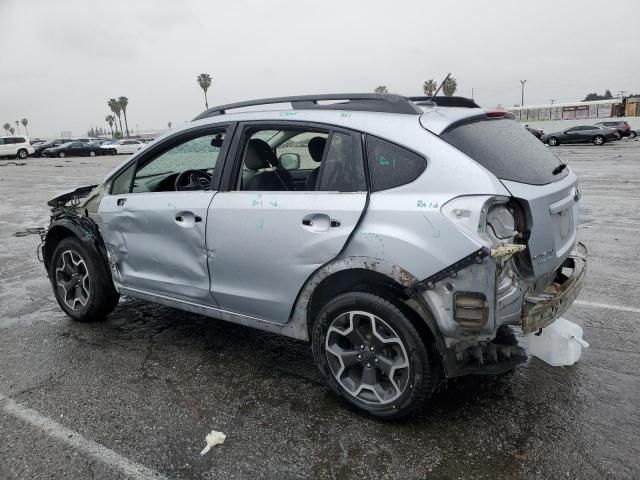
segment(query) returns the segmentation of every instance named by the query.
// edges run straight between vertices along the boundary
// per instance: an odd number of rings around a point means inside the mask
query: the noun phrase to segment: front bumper
[[[539,330],[551,324],[569,308],[580,292],[585,279],[587,266],[587,248],[581,243],[577,243],[575,248],[570,255],[558,269],[554,282],[541,294],[525,295],[525,301],[522,311],[522,330],[525,335]],[[566,274],[565,270],[571,270],[570,275]]]

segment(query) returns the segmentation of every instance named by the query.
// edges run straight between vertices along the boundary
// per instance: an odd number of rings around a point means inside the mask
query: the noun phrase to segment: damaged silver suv
[[[316,364],[331,389],[358,408],[380,418],[398,418],[412,413],[445,379],[467,374],[502,373],[527,359],[508,326],[518,326],[526,335],[547,327],[568,308],[581,289],[586,271],[586,249],[576,241],[579,193],[576,174],[504,111],[486,111],[467,99],[361,94],[274,98],[215,107],[135,153],[97,185],[80,188],[51,200],[52,218],[42,246],[42,256],[60,307],[75,321],[101,320],[113,310],[122,294],[310,342]],[[260,105],[285,104],[281,110],[263,109]]]

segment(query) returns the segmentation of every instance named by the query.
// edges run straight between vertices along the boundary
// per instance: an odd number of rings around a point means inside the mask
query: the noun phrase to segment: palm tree
[[[205,105],[206,109],[208,109],[208,105],[207,92],[212,83],[212,79],[210,75],[205,73],[202,73],[197,77],[197,81],[200,87],[203,89],[205,98]]]
[[[20,124],[19,120],[16,120],[15,123],[18,133],[19,134],[20,134],[20,130],[19,126]]]
[[[383,94],[388,94],[389,92],[387,86],[383,85],[379,85],[381,86],[377,86],[374,90],[374,93]]]
[[[9,132],[9,130],[11,126],[8,122],[4,124],[3,127],[8,134]]]
[[[433,96],[434,93],[437,89],[437,83],[432,79],[428,79],[430,80],[425,81],[423,85],[423,90],[425,95],[429,96]]]
[[[105,118],[105,120],[108,124],[110,128],[112,139],[114,135],[113,126],[115,122],[115,117],[112,115],[107,115]]]
[[[21,122],[25,129],[26,134],[28,137],[28,128],[27,130],[28,119],[24,118],[21,121]]]
[[[453,77],[449,77],[444,83],[442,89],[445,96],[451,96],[454,94],[457,89],[457,82],[455,78]]]
[[[108,105],[113,113],[115,114],[118,119],[118,121],[120,125],[120,131],[124,133],[123,127],[122,129],[121,114],[121,107],[119,101],[114,98],[113,98],[108,101]],[[117,132],[117,123],[116,125],[116,134]]]
[[[125,120],[126,136],[129,137],[128,123],[127,120],[126,109],[128,105],[128,98],[123,96],[118,97],[118,102],[122,111]]]
[[[173,124],[171,124],[173,123],[169,121],[168,124],[168,129],[171,130]]]
[[[15,131],[16,130],[12,127],[10,127],[9,130],[10,134],[13,135]]]

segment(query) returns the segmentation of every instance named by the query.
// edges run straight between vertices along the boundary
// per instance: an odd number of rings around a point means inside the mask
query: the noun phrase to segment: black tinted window
[[[426,159],[419,155],[395,144],[386,141],[379,138],[367,135],[367,157],[371,178],[371,189],[373,192],[387,189],[403,185],[414,181],[425,169],[427,165]],[[522,130],[528,135],[531,136],[526,130]]]
[[[553,170],[561,163],[558,158],[545,147],[540,141],[520,127],[516,122],[510,119],[492,119],[463,124],[447,131],[441,135],[443,139],[457,148],[501,179],[530,184],[540,185],[550,183],[567,175],[569,170],[563,169],[558,175],[553,175]]]
[[[366,191],[366,185],[360,138],[355,136],[336,132],[331,137],[328,151],[321,168],[321,179],[317,190],[347,192]]]

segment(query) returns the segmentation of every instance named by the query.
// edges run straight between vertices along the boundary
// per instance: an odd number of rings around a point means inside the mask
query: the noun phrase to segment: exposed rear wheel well
[[[410,299],[406,292],[404,287],[393,279],[381,273],[372,270],[362,269],[350,269],[337,272],[324,279],[315,289],[307,308],[308,329],[310,333],[319,312],[325,304],[338,295],[348,292],[366,292],[373,293],[391,302],[403,312],[416,328],[426,345],[435,345],[434,333],[428,325],[422,314],[407,303]]]

